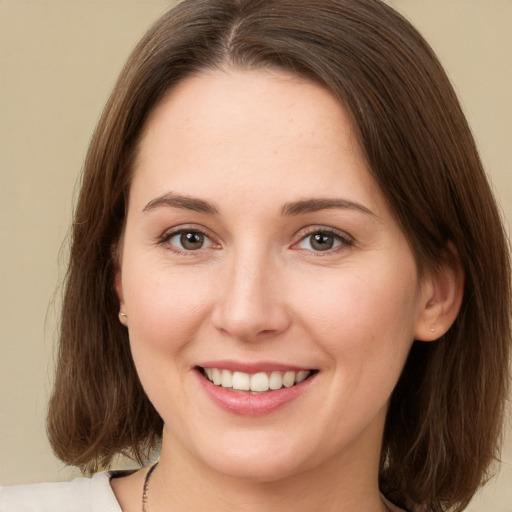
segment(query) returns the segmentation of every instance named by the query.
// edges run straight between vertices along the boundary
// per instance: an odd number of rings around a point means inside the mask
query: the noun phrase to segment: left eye
[[[340,246],[345,242],[341,236],[334,233],[318,231],[310,234],[303,238],[297,245],[298,248],[319,252],[323,252],[335,249]]]
[[[181,250],[190,251],[196,251],[213,245],[211,240],[204,234],[198,231],[190,230],[182,230],[171,235],[168,239],[168,243]]]

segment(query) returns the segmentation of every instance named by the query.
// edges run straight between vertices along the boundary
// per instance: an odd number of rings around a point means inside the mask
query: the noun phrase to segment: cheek
[[[316,281],[310,293],[300,295],[303,322],[329,355],[340,365],[346,365],[350,371],[358,372],[362,367],[379,371],[386,366],[396,367],[400,371],[413,339],[418,304],[417,281],[415,265],[411,262],[404,262],[399,272],[386,266],[378,273],[375,268],[346,270],[335,276],[330,276],[323,281]]]
[[[154,353],[155,357],[159,357],[165,353],[169,356],[175,356],[189,342],[204,320],[209,301],[207,288],[200,273],[185,269],[176,270],[168,267],[164,268],[147,261],[140,263],[127,261],[123,266],[123,287],[131,343],[134,356],[140,355],[145,351]]]
[[[192,401],[185,380],[193,362],[187,357],[188,347],[192,344],[206,317],[208,299],[203,282],[196,273],[183,271],[177,272],[148,263],[136,264],[127,261],[123,266],[123,285],[126,310],[128,314],[128,329],[132,356],[141,382],[148,396],[166,423],[173,421],[172,411],[179,410],[183,401]],[[181,389],[180,394],[170,393],[174,389]]]

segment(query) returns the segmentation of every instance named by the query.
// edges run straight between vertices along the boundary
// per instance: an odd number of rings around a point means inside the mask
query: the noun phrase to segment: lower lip
[[[283,388],[260,394],[251,394],[243,392],[235,392],[214,384],[197,371],[197,373],[201,386],[214,403],[229,413],[245,416],[261,416],[269,414],[285,406],[305,392],[315,378],[316,373],[301,383],[288,388]]]

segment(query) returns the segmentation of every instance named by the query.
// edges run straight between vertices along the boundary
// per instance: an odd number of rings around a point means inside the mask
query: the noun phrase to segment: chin
[[[269,483],[281,481],[302,472],[302,466],[288,461],[281,461],[271,457],[253,459],[240,458],[237,460],[225,460],[220,463],[216,460],[211,467],[213,471],[237,480],[255,483]]]
[[[244,443],[243,436],[231,435],[224,436],[224,445],[218,443],[215,448],[200,452],[209,454],[202,459],[210,469],[220,474],[249,482],[276,482],[305,471],[310,466],[315,466],[311,454],[304,453],[304,443],[300,443],[296,446],[284,433],[274,436],[263,436],[259,435],[247,436]]]

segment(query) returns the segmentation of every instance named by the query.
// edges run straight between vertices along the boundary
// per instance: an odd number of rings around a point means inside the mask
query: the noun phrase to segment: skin
[[[153,512],[166,510],[181,511],[381,511],[385,509],[377,484],[382,435],[389,397],[398,379],[414,338],[430,341],[447,331],[457,312],[461,294],[460,275],[449,270],[419,279],[415,260],[407,242],[368,171],[343,106],[324,88],[282,72],[266,70],[237,71],[226,69],[191,76],[170,91],[152,113],[144,129],[132,183],[116,286],[140,380],[165,423],[160,463],[151,480],[148,508]],[[202,389],[195,366],[203,360],[226,360],[248,362],[271,361],[319,370],[297,399],[271,413],[256,417],[234,415],[218,407]],[[144,471],[111,482],[124,511],[139,511]],[[179,229],[205,233],[203,247],[191,250],[180,245]],[[206,201],[216,212],[190,210],[191,203],[175,201],[176,196]],[[320,251],[312,244],[311,233],[323,233],[332,248]],[[296,212],[282,211],[303,200],[315,200],[312,208]],[[335,207],[317,199],[344,201]]]

